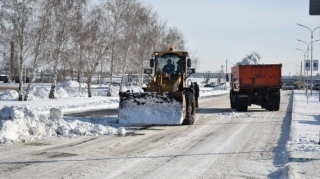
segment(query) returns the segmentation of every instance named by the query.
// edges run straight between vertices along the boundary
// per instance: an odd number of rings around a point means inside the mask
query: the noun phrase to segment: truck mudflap
[[[230,104],[232,109],[234,109],[238,111],[247,111],[248,107],[249,106],[251,105],[250,100],[250,96],[246,94],[234,94],[231,90],[230,95]]]
[[[275,92],[268,94],[267,98],[267,102],[266,107],[265,105],[266,110],[273,111],[279,111],[280,107],[280,90],[279,92]]]
[[[250,106],[251,105],[250,100],[250,99],[249,95],[240,94],[242,95],[238,95],[237,98],[237,102],[238,106]]]
[[[280,92],[276,92],[268,94],[267,99],[267,104],[272,105],[279,104],[280,102]]]
[[[249,95],[243,94],[239,95],[237,97],[237,105],[235,107],[236,110],[239,111],[246,111],[248,110],[248,106],[252,105],[251,104],[250,102],[250,98]]]

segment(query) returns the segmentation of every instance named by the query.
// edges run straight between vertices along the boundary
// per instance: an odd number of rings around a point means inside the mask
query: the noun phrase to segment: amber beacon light
[[[171,52],[172,50],[173,52],[173,45],[171,43],[169,48]]]

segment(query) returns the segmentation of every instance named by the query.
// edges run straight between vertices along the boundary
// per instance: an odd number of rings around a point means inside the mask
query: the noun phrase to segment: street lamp
[[[299,51],[300,49],[303,53],[304,51],[304,84],[305,82],[305,70],[306,72],[305,68],[305,64],[306,66],[305,61],[306,61],[305,57],[305,53],[307,53],[307,60],[308,58],[309,47],[310,43],[308,44],[307,42],[297,39],[295,40],[305,43],[307,46],[307,50],[305,51],[301,50],[300,48]],[[307,86],[305,86],[306,88],[306,94],[308,91],[308,83],[309,85],[308,78],[308,70],[307,72]],[[296,49],[298,50],[297,48]]]
[[[310,48],[309,50],[309,45],[313,42],[320,41],[320,39],[315,40],[309,43],[306,42],[299,39],[295,39],[298,41],[305,43],[307,46],[307,51],[311,50]],[[308,58],[308,53],[307,55],[307,60]]]
[[[308,43],[302,40],[297,39],[297,41],[302,42],[306,44],[307,44],[307,52],[306,50],[307,54],[307,59],[310,59],[308,58],[309,52],[309,50],[313,50],[313,48],[311,49],[309,49],[309,45],[314,42],[320,41],[320,39],[315,40],[310,42],[311,43]],[[311,86],[313,86],[312,81],[312,71],[311,74]],[[306,73],[305,70],[306,63],[305,65],[304,63],[304,75]],[[308,81],[308,70],[307,73],[307,84],[309,84]],[[307,87],[306,94],[308,91],[308,85]],[[311,96],[312,94],[312,88],[311,90]],[[312,70],[312,68],[310,67],[311,72]],[[312,65],[312,60],[311,63]]]
[[[307,51],[304,52],[307,53],[307,60],[308,58],[308,52],[312,49],[309,49],[309,45],[314,42],[319,41],[320,41],[320,39],[318,39],[309,43],[306,42],[298,39],[295,40],[305,43],[307,46]],[[307,72],[307,83],[308,85],[308,70]],[[305,75],[305,63],[304,65],[304,77]],[[307,85],[306,93],[308,92],[308,87]],[[312,94],[312,89],[311,92]],[[302,49],[301,51],[303,51]],[[312,74],[311,77],[312,78]],[[310,80],[312,81],[312,79]]]
[[[298,48],[295,49],[301,51],[304,53],[304,68],[303,69],[304,71],[303,82],[305,88],[305,62],[306,58],[305,60],[305,55],[308,51],[309,50],[304,51]],[[308,72],[307,74],[307,85],[308,83]],[[306,92],[307,94],[308,87],[306,88]]]
[[[308,60],[308,56],[309,52],[308,54],[309,48],[309,46],[311,42],[308,44],[307,42],[297,39],[295,40],[305,43],[307,46],[307,51],[306,49],[307,54],[307,58]],[[306,94],[308,91],[308,70],[307,73],[307,81]],[[305,65],[305,59],[304,62],[304,77],[305,75],[305,67],[306,63]]]
[[[308,27],[304,26],[305,25],[299,24],[297,22],[297,25],[304,27],[310,30],[311,34],[311,66],[310,64],[311,69],[310,67],[311,73],[311,88],[313,85],[313,81],[312,77],[313,78],[312,74],[313,60],[313,34],[316,29],[320,28],[320,26],[315,28],[312,30]],[[311,96],[312,94],[312,88],[311,90]]]

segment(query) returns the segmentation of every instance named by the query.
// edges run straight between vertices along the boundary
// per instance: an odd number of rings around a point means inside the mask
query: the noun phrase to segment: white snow
[[[152,97],[148,97],[148,102],[145,103],[143,108],[137,105],[136,102],[133,102],[133,99],[127,100],[125,104],[123,109],[119,108],[119,114],[118,118],[120,123],[141,124],[181,124],[183,120],[182,108],[182,104],[174,100],[172,101],[160,103],[155,101],[159,101],[159,98]],[[139,102],[144,102],[144,98]]]
[[[291,139],[288,143],[289,150],[293,153],[291,157],[297,158],[298,157],[300,158],[307,155],[307,158],[316,158],[320,159],[320,145],[318,144],[320,141],[320,103],[319,94],[316,90],[311,97],[310,92],[306,95],[305,91],[299,90],[301,91],[294,91],[293,105],[292,114],[291,135]]]
[[[243,58],[241,62],[236,63],[236,65],[252,65],[261,64],[260,58],[256,55],[253,53],[250,54]]]

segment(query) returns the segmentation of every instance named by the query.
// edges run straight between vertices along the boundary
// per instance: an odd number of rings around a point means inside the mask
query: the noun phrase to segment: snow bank
[[[13,90],[6,90],[4,93],[0,94],[0,100],[3,101],[17,100],[19,95],[17,91]]]
[[[316,93],[311,96],[306,96],[305,91],[299,90],[294,90],[294,104],[292,108],[292,119],[291,132],[290,137],[292,138],[288,141],[287,146],[291,152],[291,156],[297,156],[306,155],[306,153],[310,153],[312,157],[320,157],[320,145],[317,144],[320,140],[320,120],[319,109],[320,111],[319,95],[320,94]]]
[[[87,97],[88,95],[87,85],[83,83],[81,84],[81,88],[79,92],[79,83],[75,81],[67,81],[57,84],[55,90],[55,97],[59,99],[63,98],[78,97]],[[30,92],[28,96],[28,101],[40,100],[44,99],[48,99],[49,94],[51,87],[51,86],[36,85],[32,85],[30,89]],[[1,94],[0,95],[0,101],[13,101],[18,100],[18,95],[17,91],[13,90],[7,90],[7,91]],[[92,96],[107,96],[108,88],[106,85],[98,87],[92,87],[91,92]],[[144,91],[140,88],[135,86],[128,86],[130,87],[125,87],[124,86],[123,91],[131,90],[129,91],[139,92]],[[112,86],[110,90],[112,98],[118,96],[119,90],[119,88],[117,87]],[[23,95],[25,95],[25,91],[24,90]]]
[[[68,80],[70,81],[66,81],[58,84],[57,87],[68,88],[78,88],[80,84],[78,83],[80,82],[74,81]],[[81,87],[87,87],[87,84],[85,83],[81,83]]]
[[[94,124],[87,122],[80,121],[76,120],[72,121],[66,121],[62,118],[63,114],[60,109],[52,108],[51,107],[49,115],[39,113],[36,109],[32,109],[28,104],[23,106],[6,106],[1,109],[0,116],[2,120],[0,122],[0,143],[17,142],[25,142],[47,137],[56,136],[66,137],[81,136],[111,135],[115,134],[117,135],[121,135],[125,134],[125,129],[121,127],[117,129],[109,126],[105,126],[101,124]]]

